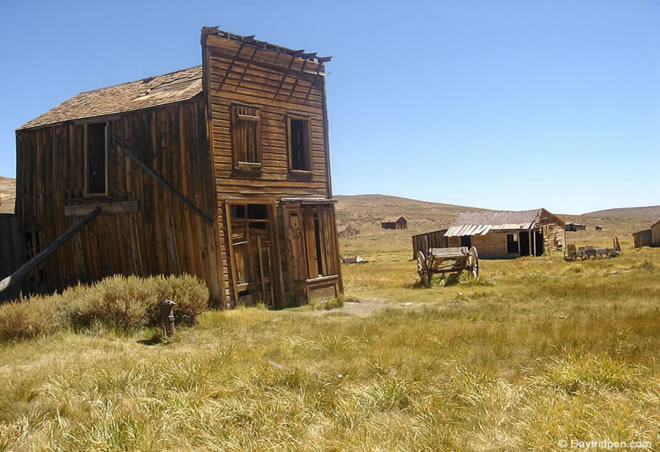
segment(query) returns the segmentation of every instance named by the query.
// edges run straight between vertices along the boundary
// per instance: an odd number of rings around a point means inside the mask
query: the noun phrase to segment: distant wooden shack
[[[578,223],[572,222],[568,222],[570,223],[566,223],[564,227],[565,231],[575,231],[586,230],[586,226],[587,225]]]
[[[604,228],[600,225],[597,225],[593,228],[597,231],[602,231],[603,229]]]
[[[512,258],[522,256],[540,256],[547,252],[563,249],[565,245],[565,222],[545,209],[541,208],[536,210],[522,211],[506,211],[464,212],[460,214],[444,235],[448,238],[448,247],[473,246],[477,247],[480,257],[491,258]]]
[[[338,225],[337,228],[337,236],[341,238],[348,238],[346,237],[356,236],[360,234],[360,232],[358,229],[354,228],[349,224],[345,224],[343,225]]]
[[[650,246],[653,244],[652,235],[652,231],[650,228],[645,230],[639,231],[632,234],[635,248],[640,248],[644,246]]]
[[[652,225],[649,229],[644,230],[633,233],[634,247],[639,248],[643,246],[660,246],[660,220]]]
[[[390,217],[386,218],[381,221],[381,228],[386,229],[407,229],[407,220],[402,216],[397,217]]]

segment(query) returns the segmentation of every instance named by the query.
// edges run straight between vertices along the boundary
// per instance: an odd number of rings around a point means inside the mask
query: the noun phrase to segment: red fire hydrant
[[[164,299],[160,304],[161,320],[161,324],[163,329],[163,333],[170,337],[174,335],[175,329],[175,325],[174,306],[177,304],[173,301],[168,299]]]

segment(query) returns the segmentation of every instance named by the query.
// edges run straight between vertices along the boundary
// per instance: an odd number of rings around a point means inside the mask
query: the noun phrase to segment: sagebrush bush
[[[165,297],[177,302],[174,310],[178,323],[193,324],[199,314],[207,308],[209,294],[205,284],[192,275],[170,276],[158,276],[146,278],[116,275],[104,279],[90,286],[80,285],[68,288],[60,295],[34,297],[0,306],[0,339],[5,340],[31,337],[52,332],[61,328],[88,329],[100,324],[110,328],[126,330],[160,323],[160,313],[159,304]]]
[[[54,295],[50,297],[44,297],[40,296],[5,304],[0,307],[0,340],[4,341],[14,339],[20,339],[33,337],[52,332],[60,327],[57,308],[61,305],[61,296]]]

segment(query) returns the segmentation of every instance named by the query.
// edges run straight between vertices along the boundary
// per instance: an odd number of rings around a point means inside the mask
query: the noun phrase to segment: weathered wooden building
[[[569,232],[574,232],[582,230],[586,230],[586,225],[584,224],[573,222],[568,222],[570,223],[566,223],[564,227],[565,231]]]
[[[547,252],[563,249],[565,241],[564,221],[543,208],[535,210],[523,211],[500,211],[464,212],[459,215],[444,235],[448,238],[448,247],[475,246],[478,250],[480,257],[491,258],[512,258],[522,256],[540,256]]]
[[[17,215],[25,260],[97,208],[103,212],[48,258],[42,274],[33,277],[29,291],[60,289],[77,281],[90,282],[115,273],[140,275],[193,273],[208,283],[214,307],[231,307],[239,303],[261,302],[277,307],[317,297],[336,297],[342,286],[330,173],[324,64],[330,59],[206,27],[201,33],[202,66],[79,94],[17,129]]]
[[[386,229],[407,229],[407,220],[402,216],[397,217],[390,217],[386,218],[381,221],[381,228]]]
[[[337,236],[341,238],[345,238],[359,235],[360,231],[358,229],[354,228],[349,224],[345,224],[343,225],[338,225],[337,228]]]
[[[652,225],[649,229],[644,230],[633,233],[634,247],[638,248],[644,246],[660,246],[660,220]]]

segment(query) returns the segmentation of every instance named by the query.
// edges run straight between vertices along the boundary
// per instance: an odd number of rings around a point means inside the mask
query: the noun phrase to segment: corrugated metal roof
[[[494,225],[468,225],[450,226],[444,236],[449,237],[473,235],[485,235],[492,230],[528,230],[534,228],[534,222],[529,223],[510,223]]]
[[[448,229],[444,236],[449,237],[472,235],[485,235],[492,230],[528,230],[533,228],[537,219],[541,216],[542,209],[536,209],[527,211],[495,211],[473,212],[462,212]]]

